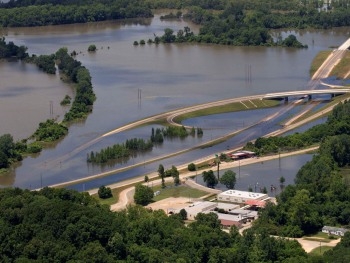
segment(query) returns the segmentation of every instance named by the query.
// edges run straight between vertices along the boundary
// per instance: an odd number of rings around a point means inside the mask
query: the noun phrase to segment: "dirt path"
[[[322,249],[323,246],[333,247],[337,245],[341,240],[340,238],[335,240],[333,240],[327,243],[326,242],[318,241],[308,240],[301,238],[296,238],[296,239],[301,245],[304,250],[308,253],[312,251],[313,249],[318,248]]]
[[[135,191],[135,187],[131,187],[122,191],[119,196],[118,202],[112,205],[111,205],[110,209],[113,211],[116,211],[124,209],[128,206],[126,205],[133,204],[134,202],[134,198],[133,198]]]

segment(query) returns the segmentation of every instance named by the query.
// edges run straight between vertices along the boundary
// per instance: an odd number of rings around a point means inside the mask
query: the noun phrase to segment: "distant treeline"
[[[48,0],[39,1],[23,0],[24,1],[18,0],[0,4],[0,25],[4,27],[42,26],[47,25],[52,25],[81,23],[110,20],[143,17],[151,17],[152,13],[149,7],[141,0],[122,0],[118,1],[110,0],[89,0],[85,1],[81,0],[66,1]]]
[[[276,46],[300,48],[307,48],[307,46],[300,43],[294,35],[290,35],[283,40],[281,36],[275,41],[269,33],[267,29],[261,28],[233,28],[228,23],[227,25],[221,24],[221,34],[217,28],[207,28],[208,31],[200,30],[200,33],[196,35],[186,26],[183,30],[181,29],[175,35],[173,30],[169,28],[165,28],[163,36],[155,36],[154,40],[150,39],[146,43],[153,43],[157,44],[162,43],[180,43],[189,42],[206,43],[241,46]],[[141,40],[139,44],[145,44],[145,40]],[[232,34],[226,34],[229,30]],[[134,46],[139,43],[134,42]]]
[[[345,26],[350,26],[350,0],[316,1],[282,0],[283,1],[269,0],[171,0],[144,0],[152,9],[162,9],[166,8],[177,9],[185,9],[189,11],[183,16],[189,18],[194,22],[202,25],[213,22],[218,17],[224,19],[235,19],[241,21],[240,17],[244,19],[243,23],[251,23],[252,27],[258,25],[268,29],[287,28],[306,28],[310,27],[317,28],[325,28]]]
[[[150,1],[153,8],[169,7],[178,8],[187,8],[182,17],[202,26],[201,27],[198,34],[187,34],[182,30],[178,31],[175,36],[170,28],[163,36],[162,35],[147,43],[156,42],[154,43],[191,42],[221,44],[225,45],[264,46],[281,46],[302,48],[307,46],[299,42],[294,35],[290,35],[286,39],[282,39],[282,35],[274,36],[271,33],[271,29],[283,29],[328,28],[346,26],[350,26],[350,8],[349,1],[332,1],[332,3],[327,5],[322,1],[298,1],[294,0],[290,1],[261,0],[213,1],[204,0],[200,1],[163,1],[159,1]]]

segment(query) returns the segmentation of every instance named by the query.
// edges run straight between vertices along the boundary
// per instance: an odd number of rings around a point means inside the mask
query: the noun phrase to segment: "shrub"
[[[196,165],[194,163],[190,163],[188,166],[188,170],[191,171],[196,171]]]
[[[105,187],[104,185],[100,187],[98,191],[98,194],[99,198],[104,199],[105,199],[109,198],[113,196],[112,193],[111,188],[107,187]]]
[[[90,45],[88,48],[88,52],[95,52],[97,48],[96,47],[94,44]]]

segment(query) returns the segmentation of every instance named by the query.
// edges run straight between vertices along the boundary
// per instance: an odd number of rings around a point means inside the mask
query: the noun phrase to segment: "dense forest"
[[[297,241],[272,237],[262,228],[256,230],[250,229],[246,230],[242,236],[234,226],[228,234],[222,230],[216,214],[199,214],[195,221],[185,226],[183,219],[179,214],[168,216],[161,210],[151,211],[139,206],[131,206],[121,212],[111,212],[108,206],[101,205],[86,193],[80,193],[70,190],[45,188],[39,191],[15,189],[0,189],[0,262],[9,262],[135,262],[233,262],[240,263],[273,262],[289,263],[296,262],[331,262],[334,256],[342,262],[349,256],[350,246],[350,236],[348,232],[340,243],[322,257],[307,255]]]
[[[0,189],[0,262],[156,262],[235,262],[239,263],[272,262],[314,262],[311,257],[306,254],[297,241],[292,241],[271,237],[263,230],[255,232],[248,230],[241,236],[235,227],[228,233],[221,230],[220,223],[216,214],[199,214],[196,221],[185,226],[181,216],[177,214],[168,217],[162,210],[152,212],[139,206],[133,206],[119,212],[111,212],[107,206],[97,204],[95,200],[86,193],[79,193],[71,190],[43,188],[40,192],[16,189]],[[337,249],[349,249],[350,235],[346,235]]]

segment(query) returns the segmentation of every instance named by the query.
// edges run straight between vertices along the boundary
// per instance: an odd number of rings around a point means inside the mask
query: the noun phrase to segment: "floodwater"
[[[34,65],[17,61],[0,61],[0,118],[1,122],[0,131],[0,135],[10,133],[16,140],[29,137],[37,128],[39,123],[50,118],[60,118],[69,108],[60,106],[60,103],[63,99],[65,95],[73,96],[73,90],[69,85],[62,83],[58,76],[45,74]]]
[[[189,44],[155,45],[133,46],[134,40],[153,38],[155,34],[160,36],[167,26],[175,31],[188,25],[194,31],[199,30],[195,25],[182,21],[160,21],[158,14],[153,19],[73,25],[26,28],[2,29],[8,41],[13,41],[18,45],[27,45],[29,54],[50,54],[62,47],[68,47],[69,51],[75,50],[80,54],[76,57],[90,70],[95,93],[97,97],[92,114],[83,122],[70,126],[69,134],[53,148],[44,150],[40,155],[26,158],[10,175],[2,176],[0,182],[2,186],[12,185],[29,188],[35,188],[84,177],[115,168],[125,167],[134,163],[141,163],[152,158],[169,153],[176,149],[188,148],[230,132],[222,123],[228,123],[232,130],[252,124],[258,116],[264,117],[277,109],[270,109],[225,115],[215,120],[208,117],[208,121],[188,120],[190,122],[199,122],[205,132],[204,137],[170,141],[148,153],[143,154],[126,162],[92,167],[85,162],[87,153],[98,150],[108,145],[121,142],[134,137],[149,138],[152,126],[148,126],[106,137],[91,145],[88,143],[103,134],[123,125],[152,115],[187,106],[234,97],[274,92],[305,89],[309,80],[308,72],[312,60],[318,52],[339,45],[348,38],[348,28],[331,30],[295,32],[301,42],[309,45],[309,49],[297,49],[254,47],[237,47]],[[30,136],[38,123],[48,118],[50,100],[54,105],[54,115],[65,112],[58,106],[65,94],[72,92],[69,86],[59,81],[59,76],[47,76],[29,65],[19,66],[2,62],[1,66],[12,72],[10,78],[4,82],[8,75],[1,69],[0,74],[0,102],[1,121],[9,125],[0,125],[0,134],[11,133],[17,140]],[[161,161],[164,166],[178,165],[248,141],[248,140],[274,129],[287,115],[283,115],[280,120],[259,125],[240,137],[236,136],[220,145],[191,152]],[[84,184],[87,189],[156,170],[159,162]],[[95,44],[98,48],[97,53],[91,54],[86,51],[90,44]],[[35,80],[23,81],[24,76],[28,77],[28,70]],[[12,108],[8,105],[16,105],[15,109],[9,114],[3,114]],[[20,121],[23,113],[27,114],[24,121]],[[141,101],[137,99],[141,90]],[[12,96],[7,96],[9,89]],[[28,86],[32,88],[24,90]]]
[[[241,166],[230,169],[225,169],[218,171],[221,177],[227,170],[231,170],[236,173],[236,180],[235,189],[239,190],[246,191],[250,188],[255,192],[262,192],[262,189],[266,188],[270,197],[279,194],[286,185],[294,184],[294,180],[296,175],[296,167],[299,167],[312,159],[313,154],[300,154],[302,155],[291,156],[264,162],[260,162],[245,166]],[[194,180],[198,183],[204,185],[203,178],[200,173]],[[226,186],[219,183],[214,187],[223,191],[227,190]],[[281,177],[286,178],[284,183],[281,187],[280,180]],[[215,175],[217,175],[216,169],[212,169]]]

